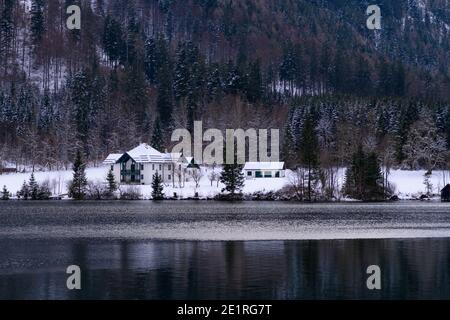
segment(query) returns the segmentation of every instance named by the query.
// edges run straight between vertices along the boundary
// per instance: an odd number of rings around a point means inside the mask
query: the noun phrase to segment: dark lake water
[[[95,202],[77,203],[60,201],[39,203],[27,202],[0,203],[0,299],[380,299],[450,299],[450,205],[437,203],[427,203],[307,205],[289,203],[251,202],[230,204],[213,202]],[[82,290],[71,291],[66,288],[66,267],[77,264],[81,268]],[[380,265],[382,289],[373,291],[366,288],[366,268],[371,265]]]

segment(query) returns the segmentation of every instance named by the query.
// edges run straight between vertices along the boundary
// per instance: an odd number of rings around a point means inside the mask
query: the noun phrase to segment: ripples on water
[[[145,239],[212,240],[267,240],[381,238],[428,237],[450,237],[450,204],[413,202],[394,204],[319,204],[307,205],[277,202],[251,202],[235,203],[178,201],[174,202],[154,203],[149,201],[135,202],[94,202],[78,203],[62,201],[42,203],[22,202],[12,202],[0,205],[0,237],[13,238],[78,238]]]
[[[0,299],[257,299],[423,299],[450,298],[450,205],[411,203],[403,204],[376,204],[302,205],[286,203],[242,203],[238,204],[177,202],[160,204],[148,202],[96,202],[79,204],[71,202],[28,203],[9,202],[0,206]],[[75,292],[66,290],[66,267],[73,263],[82,268],[82,291]],[[382,271],[382,291],[371,291],[366,288],[366,267],[374,264],[380,266]],[[430,236],[436,238],[404,239],[328,240],[308,240],[282,241],[273,239],[388,237],[401,237]],[[237,239],[246,241],[195,241],[199,240]],[[248,241],[251,239],[266,239],[263,241]]]

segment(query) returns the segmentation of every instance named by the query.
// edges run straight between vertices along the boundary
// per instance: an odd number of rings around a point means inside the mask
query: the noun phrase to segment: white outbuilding
[[[263,178],[281,178],[285,177],[285,162],[247,162],[244,167],[244,171],[246,179]]]

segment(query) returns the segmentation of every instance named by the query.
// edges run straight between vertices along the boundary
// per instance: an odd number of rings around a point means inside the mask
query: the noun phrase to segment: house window
[[[155,168],[155,165],[153,163],[152,165],[152,169],[154,172]]]
[[[114,165],[111,165],[111,171],[114,171]]]
[[[275,174],[276,179],[277,178],[280,178],[280,171],[277,171]]]
[[[168,166],[168,170],[172,170],[172,166],[169,164]]]
[[[144,175],[141,175],[141,180],[144,180]]]
[[[160,163],[159,168],[159,170],[162,171],[162,165]]]
[[[168,175],[168,180],[171,180],[171,175]]]
[[[125,182],[125,178],[122,174],[121,177],[121,182]]]
[[[247,174],[247,176],[252,176],[252,172],[250,171],[248,171]]]
[[[272,172],[268,171],[267,171],[264,173],[264,177],[269,178],[273,177],[272,176]]]
[[[256,178],[262,178],[263,176],[261,171],[256,171],[255,174]]]
[[[142,164],[140,164],[140,169],[141,171],[144,170],[144,165]]]

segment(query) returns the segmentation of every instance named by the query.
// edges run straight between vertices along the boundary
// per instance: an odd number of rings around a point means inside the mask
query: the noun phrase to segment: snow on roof
[[[178,153],[162,153],[145,143],[144,143],[131,150],[123,154],[110,154],[107,158],[103,163],[106,164],[113,164],[117,162],[120,158],[126,154],[133,159],[136,163],[159,163],[172,162],[182,156]]]
[[[143,143],[141,144],[135,148],[127,152],[132,158],[144,156],[158,156],[162,155],[161,152],[160,152],[153,148],[149,145],[145,143]]]
[[[244,165],[244,170],[284,170],[285,163],[283,162],[246,162],[245,167]]]
[[[103,163],[106,164],[115,164],[123,154],[110,154],[104,161]]]
[[[135,148],[127,152],[127,153],[132,159],[138,163],[159,162],[163,162],[166,160],[163,154],[145,143],[141,144]]]

